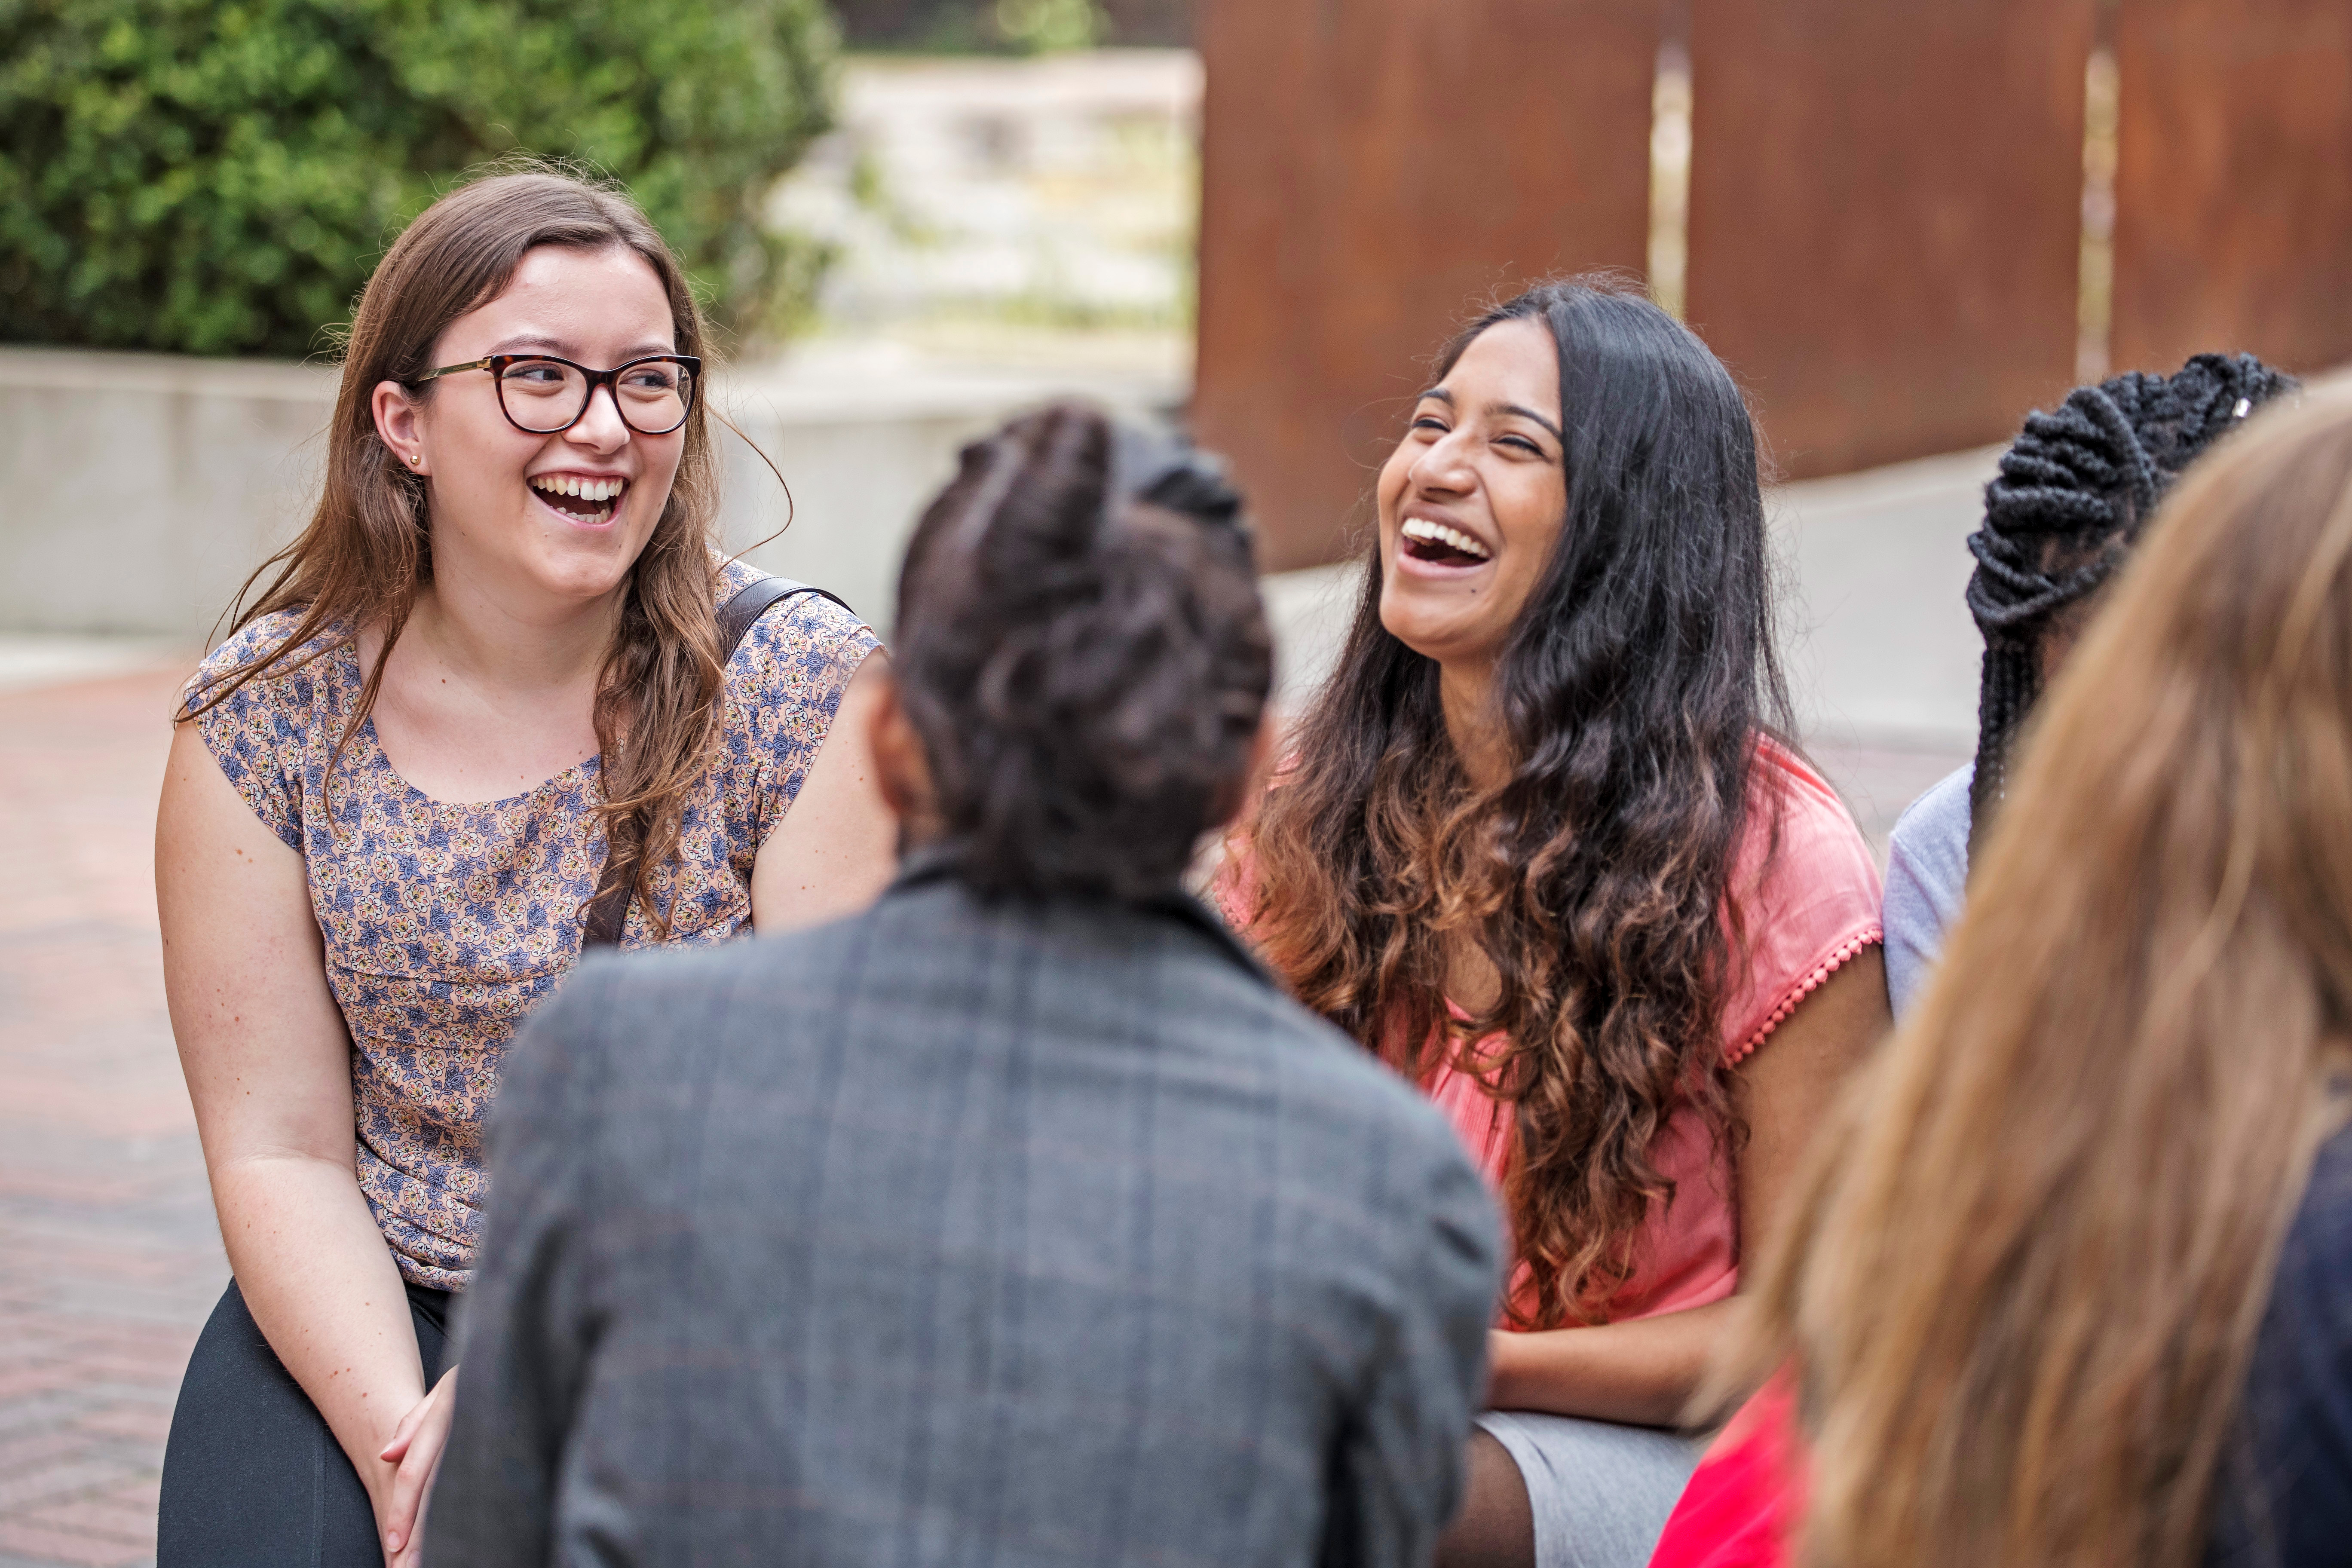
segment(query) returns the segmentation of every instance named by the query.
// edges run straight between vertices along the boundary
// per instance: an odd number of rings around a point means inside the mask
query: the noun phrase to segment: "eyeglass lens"
[[[533,433],[550,433],[567,428],[585,413],[590,393],[587,375],[577,367],[551,359],[525,359],[508,365],[499,378],[499,397],[507,414],[520,427]],[[625,366],[615,384],[615,404],[625,425],[643,435],[663,435],[683,425],[691,405],[694,377],[688,366],[666,361],[646,361]]]

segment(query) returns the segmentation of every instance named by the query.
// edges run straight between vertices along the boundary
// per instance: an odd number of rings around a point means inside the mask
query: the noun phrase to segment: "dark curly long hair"
[[[1514,1107],[1517,1142],[1506,1196],[1534,1301],[1511,1307],[1528,1327],[1596,1321],[1635,1267],[1633,1246],[1653,1203],[1674,1198],[1650,1149],[1678,1105],[1696,1104],[1716,1137],[1735,1151],[1743,1132],[1730,1106],[1719,1029],[1739,936],[1725,895],[1748,816],[1751,767],[1761,735],[1787,729],[1788,700],[1773,642],[1771,576],[1753,423],[1733,378],[1696,336],[1633,289],[1609,278],[1541,284],[1475,321],[1440,358],[1441,378],[1478,334],[1502,321],[1528,320],[1549,330],[1559,352],[1568,507],[1558,543],[1497,660],[1492,721],[1508,741],[1509,778],[1489,791],[1473,786],[1447,736],[1435,666],[1382,626],[1379,545],[1370,552],[1353,624],[1336,670],[1302,721],[1290,765],[1239,846],[1254,870],[1251,934],[1303,1001],[1417,1080],[1458,1040],[1500,1034],[1497,1057],[1472,1064]],[[1494,1005],[1465,1023],[1450,1021],[1444,991],[1449,938],[1458,931],[1475,941],[1502,980]]]
[[[2116,570],[2173,481],[2188,466],[2258,407],[2298,384],[2252,355],[2200,354],[2169,377],[2133,371],[2072,392],[2055,411],[2032,411],[1987,489],[1984,521],[1968,542],[1979,563],[1968,588],[1968,603],[1984,638],[1978,752],[1971,785],[1971,816],[1979,828],[2005,793],[2010,749],[2042,688],[2042,645],[2056,627],[2071,624]]]

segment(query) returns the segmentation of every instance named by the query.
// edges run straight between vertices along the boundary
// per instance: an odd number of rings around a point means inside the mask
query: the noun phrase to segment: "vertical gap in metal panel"
[[[2098,37],[2086,66],[2082,211],[2078,296],[2077,383],[2101,382],[2112,373],[2113,291],[2115,270],[2116,181],[2117,163],[2120,83],[2114,41],[2114,3],[2108,0],[2097,6]]]
[[[1684,316],[1686,288],[1693,100],[1690,54],[1685,34],[1670,21],[1658,52],[1654,82],[1650,146],[1650,220],[1647,251],[1648,289],[1654,302],[1679,320]]]

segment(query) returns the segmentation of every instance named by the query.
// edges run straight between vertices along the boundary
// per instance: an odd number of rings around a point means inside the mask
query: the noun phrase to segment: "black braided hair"
[[[1985,640],[1979,700],[1979,733],[1970,799],[1973,824],[1979,828],[2004,795],[2010,744],[2040,693],[2042,644],[2063,613],[2084,601],[2112,575],[2175,479],[2200,455],[2252,411],[2298,384],[2251,355],[2200,354],[2171,377],[2132,372],[2073,391],[2055,412],[2032,412],[1986,491],[1985,521],[1967,542],[1978,563],[1966,598]]]

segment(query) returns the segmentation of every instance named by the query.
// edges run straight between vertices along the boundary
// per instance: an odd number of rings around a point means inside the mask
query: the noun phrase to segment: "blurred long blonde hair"
[[[2330,1085],[2352,1016],[2352,401],[2260,417],[2184,480],[2049,699],[1935,980],[1916,1014],[1843,1105],[1759,1272],[1747,1342],[1725,1385],[1786,1363],[1798,1369],[1812,1471],[1800,1560],[1821,1568],[2187,1564],[2198,1561],[2278,1252],[2321,1138],[2342,1116]]]

